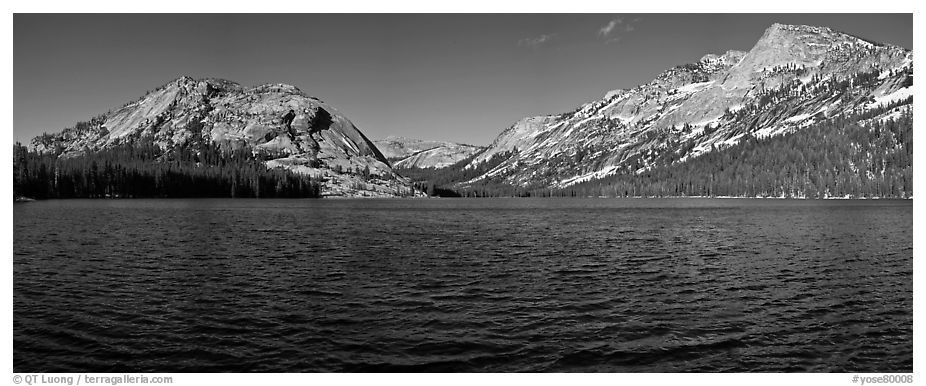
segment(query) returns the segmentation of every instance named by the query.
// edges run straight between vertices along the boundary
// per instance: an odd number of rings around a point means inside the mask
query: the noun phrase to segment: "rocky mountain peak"
[[[166,151],[195,148],[198,144],[209,142],[229,151],[247,149],[271,168],[280,167],[328,181],[322,187],[323,195],[368,195],[381,196],[414,194],[408,182],[395,174],[376,146],[359,131],[348,118],[326,103],[305,93],[296,86],[283,83],[269,83],[247,88],[235,82],[218,78],[195,79],[188,76],[181,76],[149,92],[137,100],[93,119],[88,123],[67,129],[57,134],[42,136],[34,140],[36,148],[59,152],[67,157],[140,141],[150,141]],[[295,114],[288,122],[283,119],[291,109]]]
[[[178,85],[191,84],[195,84],[196,80],[190,76],[186,75],[183,75],[179,77],[168,83],[168,85],[174,84]]]
[[[836,31],[827,27],[780,24],[776,23],[768,28],[749,52],[746,59],[746,63],[754,68],[771,67],[776,65],[791,64],[815,67],[832,58],[835,52],[862,51],[872,51],[886,47],[855,36]]]
[[[758,41],[756,45],[776,41],[784,43],[804,43],[824,40],[828,41],[855,40],[861,40],[870,44],[872,43],[860,38],[834,30],[828,27],[800,25],[794,25],[775,23],[768,27]]]

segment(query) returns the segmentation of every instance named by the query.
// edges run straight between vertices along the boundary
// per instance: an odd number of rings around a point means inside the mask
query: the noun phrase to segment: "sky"
[[[911,14],[232,14],[14,14],[13,21],[14,140],[26,143],[43,132],[56,132],[126,103],[180,76],[224,78],[249,86],[267,83],[290,83],[336,107],[372,140],[391,135],[483,145],[490,144],[499,133],[523,117],[569,112],[583,103],[602,97],[607,91],[646,83],[668,68],[696,61],[707,53],[722,53],[731,49],[748,51],[772,22],[825,26],[873,41],[913,48],[913,18]]]

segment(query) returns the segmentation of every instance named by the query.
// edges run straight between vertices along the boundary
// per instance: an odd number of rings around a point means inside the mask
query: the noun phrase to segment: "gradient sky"
[[[14,140],[25,143],[43,131],[54,132],[141,97],[144,93],[182,75],[225,78],[246,85],[287,82],[327,102],[346,115],[372,140],[393,135],[485,145],[518,119],[528,116],[566,112],[613,89],[631,87],[647,82],[670,67],[698,60],[703,54],[750,49],[768,26],[775,22],[826,26],[874,41],[912,48],[912,14],[532,14],[528,15],[320,14],[157,15],[83,14],[74,15],[18,14],[14,15]]]

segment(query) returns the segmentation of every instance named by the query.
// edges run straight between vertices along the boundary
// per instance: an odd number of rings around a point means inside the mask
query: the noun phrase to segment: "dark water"
[[[119,200],[34,202],[14,205],[14,370],[18,372],[425,371],[614,371],[618,372],[735,371],[891,372],[912,370],[912,201],[656,200],[471,199],[467,200]]]

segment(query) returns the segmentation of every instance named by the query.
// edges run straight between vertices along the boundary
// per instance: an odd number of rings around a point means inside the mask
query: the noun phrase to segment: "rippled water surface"
[[[912,201],[667,200],[615,199],[439,199],[423,200],[86,200],[34,202],[14,205],[14,368],[15,372],[428,371],[574,371],[659,372],[692,371],[814,371],[865,372],[912,371]]]

